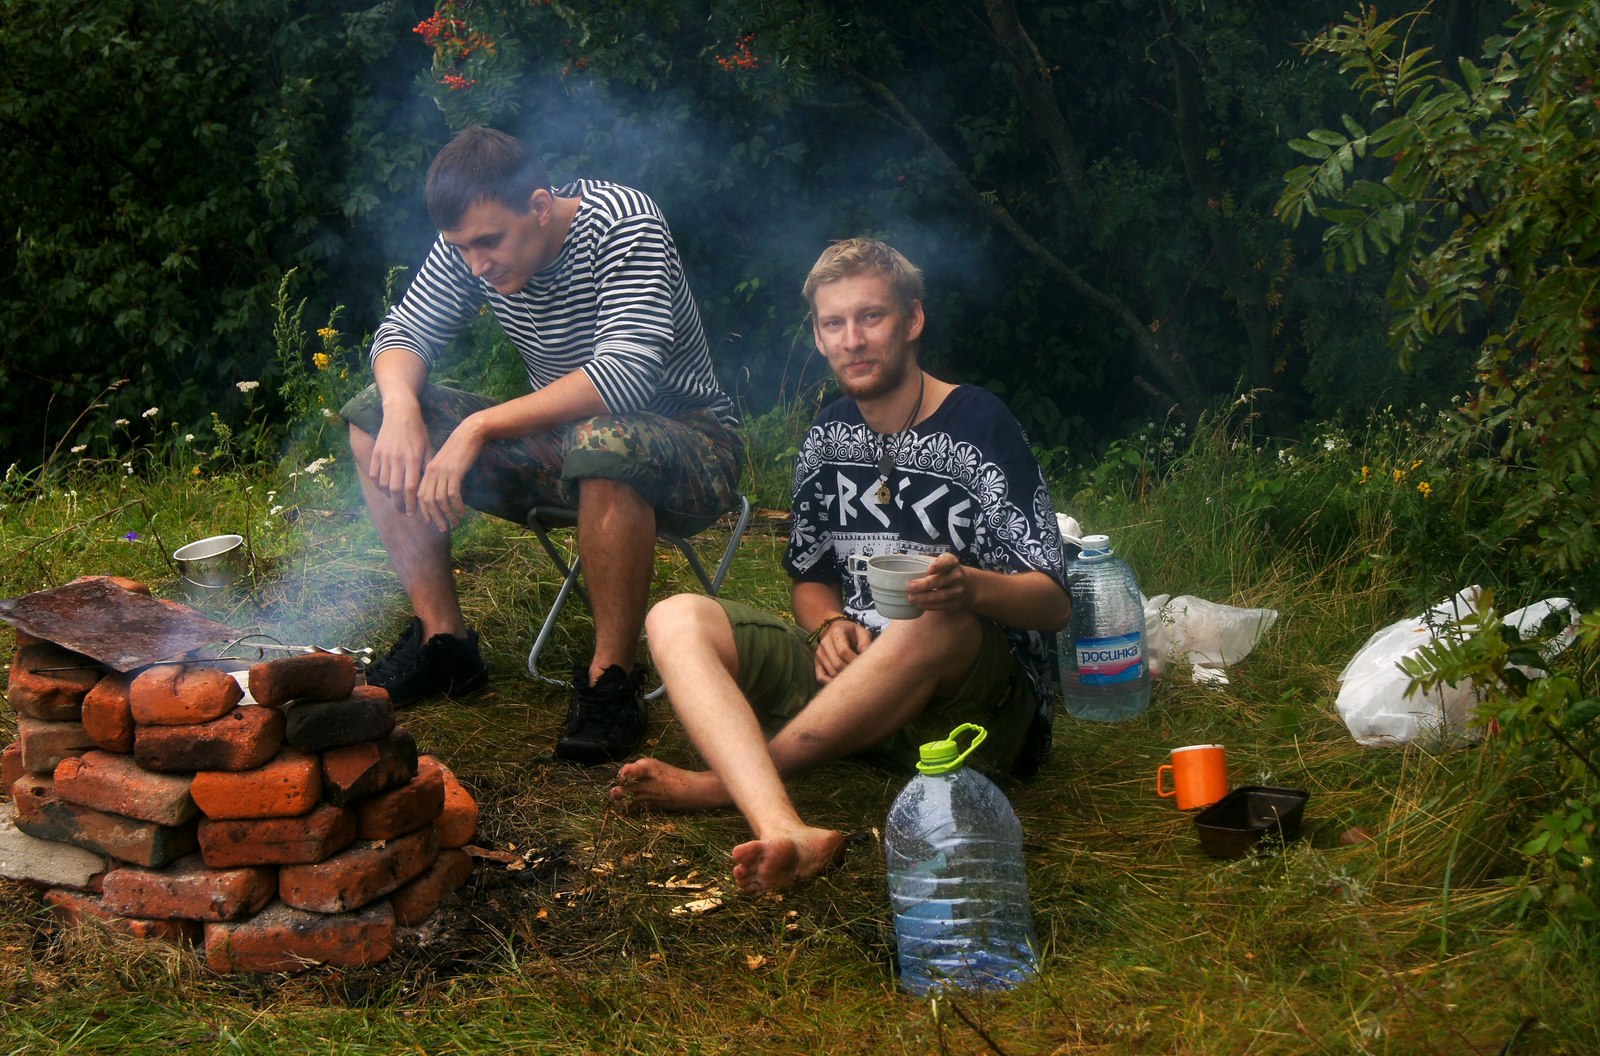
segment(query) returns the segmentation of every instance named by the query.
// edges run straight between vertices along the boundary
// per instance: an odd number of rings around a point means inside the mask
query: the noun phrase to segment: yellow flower
[[[314,354],[312,358],[314,364],[319,371],[324,371],[328,369],[332,361],[331,356],[325,353],[319,352]]]
[[[1416,488],[1425,500],[1430,498],[1432,490],[1430,483],[1424,480],[1417,483]]]
[[[317,334],[325,341],[333,341],[338,335],[338,331],[334,328],[328,327],[318,329]]]
[[[1395,484],[1399,484],[1405,475],[1405,471],[1397,468],[1391,471],[1392,479]]]
[[[1360,471],[1360,483],[1365,484],[1370,478],[1370,467],[1366,465],[1362,465]]]
[[[199,466],[192,467],[192,475],[197,477],[201,475],[202,471]]]

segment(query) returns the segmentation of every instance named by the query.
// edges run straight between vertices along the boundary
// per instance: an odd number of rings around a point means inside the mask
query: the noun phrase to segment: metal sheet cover
[[[0,601],[0,618],[26,633],[83,654],[119,672],[129,672],[159,661],[181,657],[197,649],[239,637],[239,632],[206,617],[191,608],[123,588],[106,577],[90,577],[59,587]]]

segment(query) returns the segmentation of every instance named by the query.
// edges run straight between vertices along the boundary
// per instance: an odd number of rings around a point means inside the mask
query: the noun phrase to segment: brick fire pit
[[[132,935],[200,947],[215,971],[297,971],[313,965],[356,966],[380,962],[394,950],[397,928],[418,925],[471,876],[472,859],[463,849],[476,835],[477,805],[442,761],[419,752],[382,689],[363,685],[350,657],[328,654],[295,655],[231,673],[210,662],[154,663],[125,672],[19,629],[7,696],[18,717],[18,740],[0,752],[0,787],[12,796],[9,817],[0,812],[0,877],[35,885],[65,926],[96,924]],[[142,585],[115,580],[115,587],[148,597]]]

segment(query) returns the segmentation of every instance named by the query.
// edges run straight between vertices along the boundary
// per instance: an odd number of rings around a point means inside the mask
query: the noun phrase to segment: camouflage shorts
[[[685,535],[701,530],[735,505],[743,458],[742,438],[709,411],[695,411],[671,418],[643,411],[580,419],[546,433],[518,439],[489,441],[463,482],[463,497],[470,507],[522,524],[539,504],[577,508],[579,480],[596,478],[623,481],[638,490],[657,511],[659,527]],[[421,398],[424,421],[435,449],[442,445],[457,425],[471,413],[496,405],[496,400],[431,383],[425,386]],[[374,436],[382,420],[382,405],[376,386],[369,386],[342,407],[342,418]]]

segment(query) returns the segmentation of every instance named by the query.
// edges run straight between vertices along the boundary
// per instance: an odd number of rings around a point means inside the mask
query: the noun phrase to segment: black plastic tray
[[[1202,849],[1214,857],[1229,858],[1244,856],[1268,833],[1279,834],[1285,843],[1299,836],[1304,806],[1310,795],[1306,791],[1267,786],[1244,786],[1231,791],[1222,799],[1201,811],[1195,821]]]

